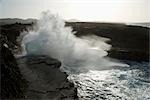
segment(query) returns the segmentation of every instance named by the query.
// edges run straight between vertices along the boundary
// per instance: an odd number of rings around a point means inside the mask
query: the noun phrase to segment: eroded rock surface
[[[18,63],[22,72],[24,76],[29,82],[29,86],[26,94],[26,98],[29,99],[39,99],[46,100],[44,99],[53,100],[74,100],[78,99],[77,96],[77,91],[73,84],[68,81],[67,78],[67,74],[63,72],[60,71],[60,69],[61,63],[58,61],[54,59],[44,56],[35,56],[31,55],[33,56],[27,56],[19,58],[18,59]]]
[[[0,99],[23,99],[25,97],[24,94],[26,90],[27,86],[27,81],[25,79],[22,75],[19,69],[18,65],[14,56],[11,51],[6,45],[8,45],[1,41],[0,44],[1,42],[0,49],[0,61],[1,59],[0,64],[0,84],[1,82],[0,89],[1,89],[0,94]],[[2,41],[2,38],[1,39]]]
[[[0,91],[1,89],[0,94],[0,99],[20,99],[24,98],[24,94],[28,85],[27,83],[28,83],[22,75],[20,71],[17,63],[13,53],[12,52],[8,44],[9,44],[8,40],[7,40],[6,36],[0,34]]]

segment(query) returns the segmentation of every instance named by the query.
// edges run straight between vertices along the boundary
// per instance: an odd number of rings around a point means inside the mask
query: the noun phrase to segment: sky
[[[0,0],[0,18],[24,18],[22,19],[31,18],[39,18],[41,12],[44,11],[50,10],[52,13],[57,14],[66,20],[72,19],[76,19],[82,21],[91,21],[110,22],[150,22],[150,0]]]

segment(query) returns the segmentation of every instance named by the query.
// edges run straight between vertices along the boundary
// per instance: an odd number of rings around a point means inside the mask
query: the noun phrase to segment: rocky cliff
[[[50,58],[51,57],[42,56],[38,56],[30,55],[16,59],[13,54],[15,50],[16,49],[20,48],[19,45],[20,45],[16,40],[19,35],[21,31],[26,30],[30,27],[31,29],[31,24],[28,24],[24,25],[16,23],[17,24],[10,25],[6,25],[2,27],[0,27],[1,28],[0,33],[1,31],[0,37],[1,43],[0,53],[1,61],[0,66],[1,72],[0,76],[1,84],[0,90],[1,89],[0,95],[0,99],[34,99],[38,100],[42,99],[55,100],[78,100],[77,93],[77,91],[72,82],[71,84],[67,79],[67,74],[63,72],[60,71],[60,68],[61,64],[58,60]]]
[[[60,71],[60,68],[61,64],[58,60],[50,58],[51,57],[44,56],[40,56],[30,55],[28,56],[22,57],[18,59],[17,60],[22,73],[23,73],[24,77],[29,81],[29,86],[27,90],[26,97],[26,99],[41,99],[46,100],[44,99],[53,100],[76,100],[78,99],[77,95],[77,91],[72,82],[71,84],[67,79],[67,74],[63,72]]]
[[[22,75],[19,68],[15,58],[12,53],[7,44],[6,43],[6,39],[1,36],[0,35],[1,43],[0,48],[1,46],[0,51],[0,61],[1,59],[0,64],[1,64],[0,67],[1,75],[0,73],[1,83],[1,88],[0,88],[1,90],[0,95],[1,99],[12,99],[25,98],[25,95],[24,95],[26,91],[27,86],[27,82],[25,78]]]

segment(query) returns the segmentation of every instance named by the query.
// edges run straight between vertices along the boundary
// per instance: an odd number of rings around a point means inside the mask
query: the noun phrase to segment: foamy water
[[[108,40],[103,38],[99,38],[96,36],[84,37],[80,38],[76,37],[73,32],[71,27],[66,27],[65,24],[64,20],[62,20],[59,16],[51,14],[50,12],[43,12],[41,17],[35,26],[36,28],[35,30],[26,32],[21,34],[26,34],[23,39],[22,44],[24,47],[27,54],[44,55],[46,55],[57,59],[61,62],[63,67],[65,71],[69,72],[79,72],[91,69],[107,69],[115,65],[122,66],[128,66],[127,64],[123,64],[118,62],[111,61],[111,60],[104,57],[108,54],[107,52],[111,47],[112,46],[104,42]]]
[[[90,70],[89,72],[85,73],[78,74],[73,74],[68,77],[69,80],[75,84],[78,90],[78,95],[80,99],[81,100],[105,100],[103,99],[110,100],[150,100],[150,66],[148,62],[139,63],[130,61],[127,62],[130,64],[130,68],[122,69],[115,69],[99,71],[97,70]]]

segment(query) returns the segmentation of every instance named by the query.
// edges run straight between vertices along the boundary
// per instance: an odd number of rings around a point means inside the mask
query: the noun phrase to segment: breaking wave
[[[107,52],[111,47],[110,45],[106,44],[103,38],[99,38],[95,36],[85,37],[83,37],[79,38],[75,36],[75,32],[73,32],[71,27],[66,27],[65,25],[65,21],[61,19],[58,15],[54,15],[47,11],[48,12],[43,12],[41,17],[37,23],[36,27],[35,25],[35,30],[31,31],[28,31],[24,38],[23,39],[22,43],[26,50],[27,54],[44,55],[48,55],[49,56],[57,59],[61,61],[63,66],[62,68],[69,73],[70,72],[79,72],[86,71],[90,69],[106,69],[115,65],[120,66],[128,66],[125,64],[123,64],[111,61],[105,57],[109,54]]]

